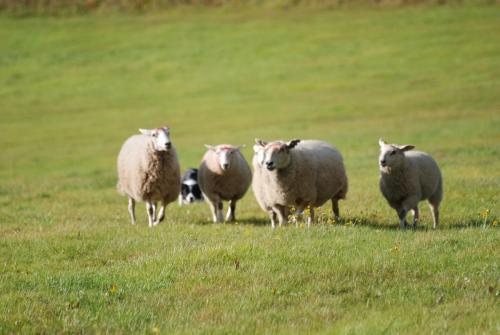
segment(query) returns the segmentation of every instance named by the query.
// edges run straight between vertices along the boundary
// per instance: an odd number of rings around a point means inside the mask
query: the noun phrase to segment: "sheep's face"
[[[218,164],[222,171],[226,171],[230,169],[232,165],[234,165],[235,158],[239,152],[239,150],[243,145],[236,147],[229,145],[221,145],[215,146],[205,145],[208,149],[214,152],[217,156]]]
[[[269,143],[256,139],[256,144],[254,147],[254,151],[257,156],[258,163],[263,166],[270,171],[286,168],[290,162],[290,150],[294,148],[301,140],[293,140],[287,143],[281,141],[277,141]]]
[[[161,128],[156,128],[151,130],[145,129],[139,129],[142,134],[151,137],[153,144],[154,149],[157,151],[168,151],[172,146],[170,138],[169,127],[163,127]]]
[[[385,143],[381,138],[379,141],[380,149],[379,162],[379,166],[382,171],[390,172],[392,169],[397,168],[403,164],[404,160],[404,152],[414,149],[414,145],[408,145],[400,146],[393,144],[389,144]]]

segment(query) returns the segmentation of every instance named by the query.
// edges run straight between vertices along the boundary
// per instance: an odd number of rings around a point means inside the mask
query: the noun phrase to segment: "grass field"
[[[500,258],[499,205],[500,173],[500,8],[496,6],[419,6],[394,9],[351,8],[335,10],[179,9],[163,14],[14,19],[0,16],[0,329],[0,333],[211,333],[474,334],[499,334]],[[140,127],[149,128],[169,124],[183,168],[197,166],[204,151],[203,143],[248,144],[244,152],[250,161],[252,139],[320,138],[334,143],[343,153],[350,182],[349,198],[340,204],[345,224],[317,224],[309,229],[287,226],[273,231],[250,191],[237,208],[238,224],[213,225],[206,205],[168,207],[166,221],[150,230],[143,205],[138,207],[138,225],[130,226],[125,199],[116,194],[115,158],[123,141]],[[380,136],[393,143],[411,143],[435,156],[443,171],[445,187],[441,227],[433,232],[429,209],[422,203],[422,222],[418,230],[400,231],[395,213],[389,208],[378,191],[377,141]]]

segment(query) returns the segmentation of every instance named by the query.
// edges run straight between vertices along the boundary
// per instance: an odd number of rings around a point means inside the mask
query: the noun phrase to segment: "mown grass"
[[[0,263],[0,333],[426,333],[498,333],[499,257],[498,209],[500,182],[500,131],[500,10],[494,6],[443,6],[383,10],[354,8],[331,11],[303,10],[278,11],[221,9],[217,10],[183,9],[157,15],[100,17],[0,19]],[[115,158],[124,139],[141,127],[153,127],[169,123],[183,168],[197,165],[207,143],[246,143],[245,155],[250,159],[253,138],[320,138],[334,143],[344,154],[350,182],[349,199],[340,205],[346,224],[317,224],[310,229],[287,227],[272,231],[250,192],[238,207],[239,224],[211,225],[207,206],[168,207],[166,221],[156,228],[148,230],[144,208],[138,207],[138,226],[129,225],[125,199],[115,194]],[[398,231],[396,216],[378,193],[377,140],[380,136],[397,143],[411,143],[435,156],[443,170],[445,185],[441,227],[433,232],[428,209],[422,204],[422,225],[415,231]]]

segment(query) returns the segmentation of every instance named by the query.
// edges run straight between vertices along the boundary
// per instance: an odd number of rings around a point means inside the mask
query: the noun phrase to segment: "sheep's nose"
[[[222,165],[223,169],[226,170],[229,166],[230,165],[226,163]]]
[[[169,149],[171,148],[171,143],[169,142],[165,144],[166,148]]]
[[[385,160],[381,160],[380,163],[383,167],[384,166],[386,165],[386,160],[384,159]]]
[[[273,162],[267,162],[265,163],[268,170],[273,170],[274,167]]]

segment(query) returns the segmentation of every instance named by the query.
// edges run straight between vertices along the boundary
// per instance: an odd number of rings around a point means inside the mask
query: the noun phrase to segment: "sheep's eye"
[[[152,135],[153,137],[157,137],[157,133],[153,133]]]
[[[391,157],[392,156],[397,152],[394,150],[390,152]]]

